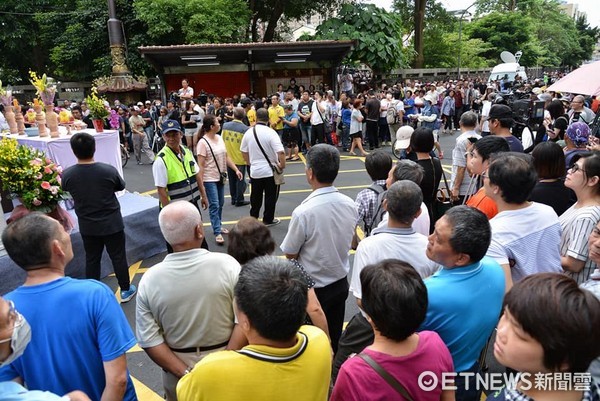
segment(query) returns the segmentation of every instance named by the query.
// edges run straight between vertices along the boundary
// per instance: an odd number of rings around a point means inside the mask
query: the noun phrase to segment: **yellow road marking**
[[[137,344],[125,352],[129,353],[140,352],[144,350]]]
[[[299,152],[299,156],[303,164],[306,166],[306,160],[304,154],[300,153]]]
[[[140,381],[135,378],[136,377],[131,376],[132,381],[134,386],[137,397],[139,400],[148,401],[164,401],[164,399],[144,384]]]

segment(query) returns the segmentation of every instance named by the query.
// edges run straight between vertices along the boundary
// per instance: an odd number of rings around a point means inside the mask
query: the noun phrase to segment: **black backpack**
[[[373,215],[372,223],[369,226],[363,218],[365,236],[369,236],[373,228],[378,226],[382,219],[383,214],[385,211],[382,205],[384,199],[387,191],[385,187],[375,183],[366,188],[374,192],[378,195],[376,203],[377,206]]]

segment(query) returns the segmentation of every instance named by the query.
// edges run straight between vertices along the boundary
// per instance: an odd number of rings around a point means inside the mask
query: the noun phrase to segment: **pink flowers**
[[[36,159],[30,160],[30,162],[29,162],[31,166],[40,166],[42,164],[42,160],[38,158],[34,158]]]
[[[34,206],[40,206],[42,203],[39,199],[35,198],[34,198],[32,202]]]
[[[53,172],[51,165],[49,165],[44,167],[44,173],[47,174],[52,174]]]
[[[56,195],[58,193],[59,187],[57,186],[51,186],[50,189],[50,193],[51,191],[52,195]]]
[[[43,181],[41,184],[42,189],[49,190],[50,190],[51,186],[51,184],[47,181]]]

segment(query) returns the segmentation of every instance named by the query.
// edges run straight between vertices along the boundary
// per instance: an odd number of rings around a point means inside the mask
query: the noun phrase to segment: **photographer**
[[[344,93],[349,97],[352,95],[353,89],[353,77],[348,68],[344,67],[340,75],[339,73],[337,79],[340,87],[340,91]]]

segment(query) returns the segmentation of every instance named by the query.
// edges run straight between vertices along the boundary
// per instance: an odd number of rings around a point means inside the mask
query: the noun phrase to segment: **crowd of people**
[[[518,379],[487,395],[489,400],[600,400],[600,344],[596,337],[600,327],[600,154],[591,131],[594,103],[583,96],[568,97],[543,91],[544,82],[523,83],[522,90],[544,102],[547,114],[532,138],[531,150],[513,132],[514,114],[509,105],[493,102],[504,89],[476,79],[456,82],[404,83],[355,95],[348,89],[336,100],[332,93],[289,88],[268,98],[270,106],[245,96],[196,104],[193,89],[184,81],[176,99],[169,99],[146,139],[160,141],[152,169],[161,209],[157,223],[168,245],[168,255],[144,274],[136,289],[123,270],[123,227],[114,193],[125,185],[114,171],[94,161],[94,136],[78,132],[70,141],[79,163],[65,171],[64,187],[72,192],[85,246],[87,281],[64,277],[65,266],[73,258],[70,237],[56,220],[33,212],[8,225],[1,237],[9,257],[26,272],[26,283],[0,299],[0,395],[16,399],[131,400],[136,399],[124,352],[137,343],[162,370],[164,394],[168,401],[223,400],[480,400],[482,388],[476,384],[485,371],[488,342],[496,360]],[[284,240],[276,245],[268,227],[281,223],[274,213],[287,161],[295,159],[303,151],[311,194],[294,209]],[[373,183],[352,199],[335,188],[342,152],[358,149],[365,157],[365,168]],[[98,254],[107,247],[119,282],[121,302],[136,301],[135,328],[130,327],[112,292],[98,280]],[[447,181],[441,164],[436,135],[453,134],[456,127],[460,130],[452,155],[452,173]],[[249,215],[227,230],[221,220],[227,180],[233,206],[250,206]],[[226,253],[210,252],[200,214],[207,209],[216,245],[227,245]],[[343,328],[348,293],[355,297],[360,310]],[[397,163],[385,149],[393,139],[404,152]],[[437,192],[444,186],[453,204],[441,202]],[[543,387],[526,380],[541,375],[549,380]],[[247,174],[251,180],[250,201],[244,200]],[[437,379],[432,386],[423,385],[424,372]],[[286,258],[272,257],[277,245]],[[351,270],[350,248],[356,249]]]

